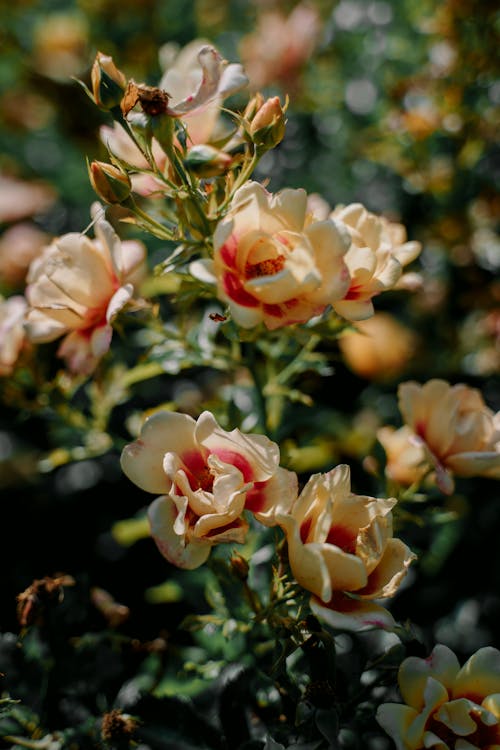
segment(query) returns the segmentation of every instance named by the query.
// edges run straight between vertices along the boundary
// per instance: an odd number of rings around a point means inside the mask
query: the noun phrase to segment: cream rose
[[[297,493],[297,479],[295,474],[279,467],[279,447],[265,436],[243,434],[237,429],[227,432],[220,427],[211,413],[205,410],[196,421],[188,415],[161,411],[148,418],[137,441],[125,447],[121,460],[123,471],[132,481],[147,492],[162,493],[151,505],[149,513],[152,535],[165,558],[178,567],[191,569],[199,566],[208,558],[212,546],[225,542],[243,542],[248,528],[248,523],[243,514],[247,509],[264,525],[275,525],[275,514],[287,512]]]
[[[373,315],[374,311],[372,297],[394,287],[402,275],[403,267],[417,257],[421,249],[420,243],[406,241],[406,231],[403,225],[391,222],[370,212],[360,204],[356,203],[345,206],[339,206],[330,214],[331,218],[344,224],[352,238],[352,244],[345,257],[345,261],[349,270],[351,281],[349,288],[341,301],[335,302],[334,308],[338,314],[349,320],[363,320]]]
[[[405,704],[386,703],[380,706],[377,712],[377,721],[395,742],[397,750],[423,750],[429,748],[437,750],[497,750],[500,746],[500,652],[492,647],[485,647],[476,652],[461,668],[456,655],[445,645],[437,645],[427,659],[408,657],[400,666],[398,677],[399,686]]]
[[[500,412],[494,413],[486,406],[480,392],[463,384],[451,385],[444,380],[433,379],[422,385],[412,381],[401,384],[399,388],[399,406],[405,422],[414,435],[414,441],[421,445],[425,452],[429,469],[434,469],[438,487],[446,494],[451,494],[454,488],[453,475],[464,477],[483,476],[500,479]]]
[[[96,203],[91,210],[95,220],[96,239],[92,240],[83,234],[71,233],[54,240],[30,266],[26,294],[30,307],[27,316],[27,335],[33,343],[49,342],[64,336],[58,352],[73,372],[89,374],[94,370],[100,358],[109,350],[112,334],[112,321],[124,306],[134,298],[134,289],[146,275],[145,248],[142,243],[135,241],[121,242],[109,223],[101,217],[102,207]]]
[[[241,327],[250,328],[262,322],[270,329],[303,322],[323,312],[327,306],[342,298],[349,286],[349,276],[343,257],[350,243],[348,233],[334,221],[315,221],[306,213],[307,197],[303,190],[286,189],[272,196],[257,182],[249,182],[235,193],[229,212],[217,226],[214,236],[214,262],[210,266],[217,280],[219,297],[229,305],[233,319]]]
[[[327,473],[313,475],[308,482],[288,515],[277,517],[287,536],[290,567],[295,578],[301,586],[312,593],[311,607],[318,617],[338,628],[360,630],[376,626],[384,627],[394,625],[390,612],[372,600],[394,596],[415,556],[405,544],[392,536],[392,507],[397,503],[395,499],[380,499],[352,494],[350,487],[350,471],[348,465],[341,465]]]
[[[0,298],[0,376],[6,376],[11,374],[25,341],[24,321],[27,308],[26,299],[18,294],[7,299]]]

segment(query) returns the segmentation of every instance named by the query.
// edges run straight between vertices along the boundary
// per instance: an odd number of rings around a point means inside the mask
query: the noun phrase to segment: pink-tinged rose
[[[0,174],[0,223],[14,222],[48,210],[55,200],[55,195],[51,187],[45,183],[24,181],[14,177]]]
[[[500,412],[494,413],[486,406],[480,392],[463,384],[451,385],[444,380],[434,379],[422,385],[411,381],[400,385],[398,392],[400,410],[406,424],[413,434],[415,442],[421,445],[424,451],[429,469],[434,470],[436,483],[440,490],[446,494],[451,494],[454,488],[453,475],[464,477],[483,476],[500,479]]]
[[[250,182],[236,191],[227,215],[217,226],[214,236],[214,261],[211,265],[217,281],[219,298],[228,304],[235,323],[247,329],[263,322],[269,330],[296,323],[302,323],[323,312],[327,307],[343,297],[350,283],[344,257],[350,242],[348,234],[334,221],[315,221],[306,213],[307,197],[305,191],[288,189],[272,195],[256,182]]]
[[[16,295],[5,299],[0,298],[0,376],[6,376],[11,374],[14,368],[20,352],[25,342],[25,337],[24,324],[27,305],[25,298],[19,295]]]
[[[407,425],[397,429],[390,427],[380,428],[377,433],[377,438],[383,447],[386,455],[386,465],[385,474],[392,480],[403,486],[409,486],[420,483],[428,472],[429,468],[426,452],[421,442]]]
[[[118,313],[135,298],[135,289],[147,274],[145,246],[136,241],[121,242],[109,223],[102,218],[102,207],[95,203],[92,210],[95,220],[95,241],[79,233],[71,233],[54,240],[30,266],[26,294],[30,307],[27,316],[26,328],[29,339],[35,343],[45,343],[64,337],[58,352],[73,373],[91,374],[100,359],[109,349],[112,333],[112,322]]]
[[[311,56],[319,39],[321,30],[321,20],[317,10],[310,5],[299,3],[287,17],[277,10],[264,10],[259,17],[256,31],[242,40],[241,54],[253,88],[260,89],[271,84],[281,83],[289,91],[297,85],[301,67]]]
[[[445,645],[437,645],[427,659],[410,657],[403,661],[399,669],[398,680],[401,694],[405,704],[388,703],[380,706],[377,712],[377,721],[393,740],[398,750],[423,750],[427,748],[438,750],[497,750],[500,746],[500,652],[492,647],[485,647],[476,652],[461,669],[456,655]]]
[[[139,439],[124,448],[121,459],[122,469],[129,479],[145,491],[162,495],[152,503],[149,513],[152,535],[165,558],[178,567],[191,569],[199,566],[208,558],[212,546],[226,542],[243,543],[248,527],[243,511],[250,511],[258,521],[268,526],[276,525],[276,513],[286,513],[297,494],[296,474],[279,467],[279,447],[265,436],[243,434],[237,429],[227,432],[220,427],[210,412],[204,411],[196,421],[188,415],[161,411],[148,418],[144,424]]]
[[[159,84],[160,88],[168,92],[172,105],[170,113],[185,118],[190,145],[206,144],[217,138],[220,130],[220,112],[223,99],[247,85],[248,80],[240,64],[227,64],[216,49],[203,39],[196,39],[179,50],[177,45],[168,43],[160,49],[160,61],[165,71]]]
[[[10,287],[17,287],[24,286],[27,271],[31,262],[42,250],[50,240],[49,236],[34,225],[27,222],[20,222],[6,229],[0,237],[0,280]]]
[[[406,574],[409,565],[415,557],[405,544],[392,536],[392,508],[397,500],[359,496],[352,493],[350,487],[350,471],[348,465],[341,465],[326,473],[313,475],[304,488],[288,515],[280,515],[277,520],[286,533],[290,566],[295,579],[303,588],[312,593],[311,608],[316,615],[336,628],[351,630],[361,630],[376,627],[391,627],[395,623],[387,610],[372,600],[393,597]]]
[[[352,243],[345,257],[351,278],[350,286],[342,300],[334,304],[334,308],[338,314],[349,320],[362,320],[372,316],[374,312],[373,297],[394,287],[401,278],[403,267],[417,257],[421,249],[420,242],[406,242],[406,229],[400,224],[392,223],[383,217],[376,216],[360,204],[351,204],[347,206],[339,206],[329,215],[335,220],[344,224],[352,239]]]

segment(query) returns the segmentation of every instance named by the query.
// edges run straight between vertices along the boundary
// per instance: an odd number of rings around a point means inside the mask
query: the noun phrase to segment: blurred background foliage
[[[2,6],[0,78],[0,290],[5,296],[24,288],[5,260],[12,246],[22,253],[21,232],[29,232],[30,243],[87,226],[92,194],[85,159],[107,158],[97,131],[107,120],[72,79],[88,80],[96,51],[110,54],[127,75],[155,86],[161,75],[159,51],[166,43],[206,38],[230,60],[243,59],[253,89],[290,98],[286,139],[260,162],[255,179],[269,180],[270,190],[300,186],[332,205],[357,201],[404,224],[424,248],[412,278],[412,291],[391,291],[376,305],[371,347],[362,335],[322,345],[333,366],[330,376],[312,367],[301,375],[300,386],[314,405],[292,403],[279,436],[284,456],[304,476],[343,461],[352,465],[355,492],[384,493],[369,453],[380,458],[374,435],[381,424],[399,424],[396,392],[399,381],[438,377],[479,387],[492,410],[500,409],[500,333],[499,148],[498,5],[488,0],[319,0],[306,4],[241,0],[42,0],[22,0]],[[195,414],[204,408],[251,415],[248,393],[225,374],[202,366],[183,372],[178,369],[134,388],[132,401],[118,396],[110,427],[117,441],[113,446],[88,425],[58,418],[38,397],[36,414],[5,378],[1,383],[0,442],[1,529],[0,667],[8,694],[21,702],[16,710],[0,702],[0,726],[4,734],[29,736],[38,720],[53,741],[29,747],[124,746],[103,731],[100,716],[116,707],[141,716],[143,748],[264,747],[263,732],[238,729],[238,704],[248,702],[255,677],[244,654],[253,648],[233,611],[234,637],[214,627],[190,636],[177,628],[186,615],[208,611],[204,591],[214,585],[209,573],[175,571],[166,564],[144,532],[144,495],[121,476],[118,459],[132,413],[162,404]],[[421,557],[391,609],[397,619],[412,621],[428,644],[441,641],[467,656],[482,644],[500,646],[500,547],[500,507],[495,482],[462,479],[451,499],[435,497],[401,507],[398,529]],[[287,713],[270,680],[261,679],[252,710],[261,724]],[[15,598],[36,579],[42,581],[34,593],[37,627],[22,628],[24,649],[16,647],[21,622]],[[340,747],[390,747],[366,716],[367,735],[341,735]],[[369,658],[371,647],[348,638],[341,646],[348,665]],[[106,383],[100,382],[93,395],[77,395],[85,409],[105,409]],[[283,728],[266,743],[267,750],[288,746]],[[60,573],[73,577],[73,584],[48,585],[43,579]],[[49,347],[41,379],[55,377]],[[157,263],[164,249],[159,241],[146,238]],[[315,715],[323,739],[336,732]],[[336,747],[312,743],[306,731],[298,747]],[[62,403],[65,379],[59,374]],[[111,592],[111,603],[97,592]],[[123,355],[126,341],[115,344]],[[221,596],[211,591],[222,610]]]

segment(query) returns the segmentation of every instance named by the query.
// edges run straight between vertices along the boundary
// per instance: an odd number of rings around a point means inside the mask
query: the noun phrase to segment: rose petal
[[[177,514],[177,510],[171,498],[167,495],[157,498],[150,506],[148,512],[152,535],[162,555],[170,562],[180,568],[187,569],[195,569],[206,561],[210,553],[211,545],[205,541],[186,541],[185,537],[177,535],[174,531],[174,524]]]

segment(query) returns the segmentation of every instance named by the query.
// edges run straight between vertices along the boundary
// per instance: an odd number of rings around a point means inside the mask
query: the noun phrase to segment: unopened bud
[[[228,154],[207,144],[200,144],[192,147],[188,152],[184,161],[185,166],[196,175],[200,177],[210,177],[222,174],[227,170],[232,161],[232,157]]]
[[[251,122],[260,108],[261,108],[265,101],[263,96],[259,91],[251,98],[246,107],[243,114],[243,117],[246,121]]]
[[[231,558],[230,561],[231,570],[237,578],[242,581],[246,581],[248,577],[249,570],[249,566],[248,561],[239,554],[238,553],[234,553]]]
[[[112,204],[117,204],[121,203],[128,198],[131,192],[131,182],[128,174],[119,168],[107,163],[97,161],[93,161],[89,167],[89,175],[92,186],[96,193],[104,202]]]
[[[271,149],[281,142],[284,136],[286,123],[285,112],[280,102],[279,97],[275,96],[266,100],[258,110],[252,119],[250,124],[249,133],[253,143],[259,148],[267,150]]]
[[[127,80],[124,74],[119,70],[116,67],[111,56],[98,52],[96,56],[92,67],[91,74],[92,89],[94,100],[98,107],[104,110],[109,110],[119,105],[127,85]]]

